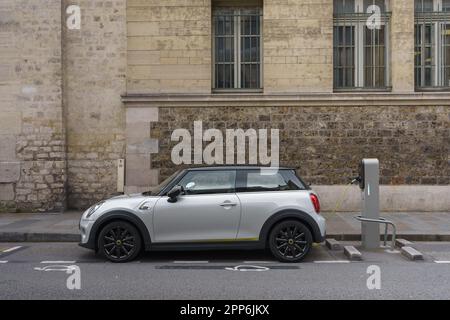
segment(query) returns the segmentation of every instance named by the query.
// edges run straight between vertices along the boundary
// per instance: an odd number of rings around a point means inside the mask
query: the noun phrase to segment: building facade
[[[119,191],[138,192],[158,183],[178,168],[171,158],[171,151],[177,142],[170,139],[174,130],[184,128],[193,133],[194,121],[202,121],[203,129],[279,129],[280,164],[297,167],[300,175],[318,191],[326,210],[359,210],[359,193],[356,187],[347,187],[349,177],[356,176],[359,160],[375,156],[381,163],[381,206],[383,210],[449,211],[450,204],[450,1],[444,0],[75,0],[1,0],[0,8],[0,211],[57,211],[67,208],[85,208],[97,201]],[[72,28],[78,18],[76,8],[80,8],[79,27]]]

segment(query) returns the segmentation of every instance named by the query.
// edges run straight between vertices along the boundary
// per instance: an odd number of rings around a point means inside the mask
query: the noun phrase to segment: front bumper
[[[78,244],[82,247],[91,249],[95,249],[95,241],[94,237],[91,237],[91,231],[95,221],[94,220],[84,219],[82,218],[80,221],[79,226],[81,237],[81,242]]]

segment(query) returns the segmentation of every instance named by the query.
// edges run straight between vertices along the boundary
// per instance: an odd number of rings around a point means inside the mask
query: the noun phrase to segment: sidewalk
[[[0,242],[78,242],[80,238],[78,228],[79,219],[82,213],[81,211],[69,211],[63,214],[51,213],[42,214],[32,213],[8,213],[0,214]],[[394,222],[397,227],[397,237],[407,239],[413,241],[450,241],[450,212],[428,212],[424,213],[382,213],[383,217]],[[321,214],[327,219],[327,237],[345,241],[356,241],[360,240],[360,222],[352,218],[358,213],[336,213],[326,212]]]

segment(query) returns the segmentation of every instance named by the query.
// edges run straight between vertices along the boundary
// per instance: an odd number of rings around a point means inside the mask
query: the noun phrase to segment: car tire
[[[131,261],[137,257],[141,251],[142,245],[142,239],[137,229],[130,223],[123,221],[115,221],[108,224],[102,228],[99,234],[97,243],[98,245],[98,250],[103,257],[113,262],[126,262]]]
[[[282,262],[300,262],[309,252],[313,242],[312,234],[308,228],[302,223],[296,220],[287,220],[279,223],[274,226],[269,235],[268,242],[269,240],[269,247],[272,254],[276,259]]]

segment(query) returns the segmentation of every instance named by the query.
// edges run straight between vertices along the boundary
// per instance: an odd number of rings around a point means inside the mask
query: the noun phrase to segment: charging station
[[[363,159],[360,164],[359,169],[359,185],[361,189],[362,201],[362,219],[380,220],[379,203],[379,159]],[[375,249],[379,248],[380,242],[379,224],[366,221],[361,221],[361,234],[362,246],[367,249]]]

